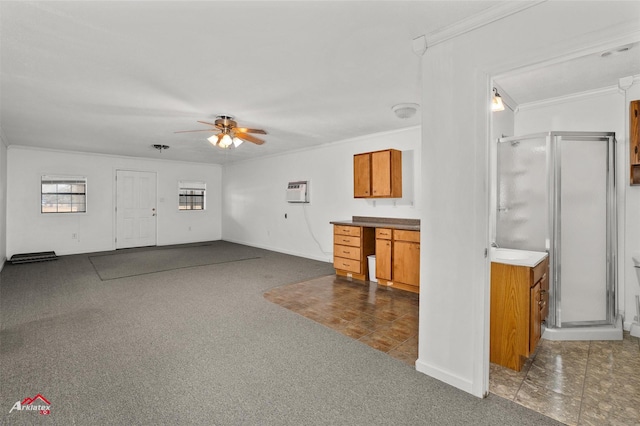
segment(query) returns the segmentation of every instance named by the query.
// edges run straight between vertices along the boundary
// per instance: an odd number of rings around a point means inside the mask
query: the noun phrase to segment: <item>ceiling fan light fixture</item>
[[[392,106],[392,110],[398,118],[403,119],[407,119],[413,116],[417,111],[420,105],[413,103],[402,103]]]
[[[232,116],[226,115],[219,115],[214,122],[204,121],[197,121],[211,127],[202,129],[176,131],[175,133],[208,132],[215,132],[215,134],[206,139],[214,146],[224,149],[238,147],[245,142],[261,145],[265,143],[264,140],[252,135],[255,134],[267,135],[266,131],[262,129],[243,127],[238,127],[237,123]]]
[[[218,143],[218,146],[222,148],[226,148],[230,147],[233,143],[233,141],[230,135],[225,133],[226,134],[223,134]]]

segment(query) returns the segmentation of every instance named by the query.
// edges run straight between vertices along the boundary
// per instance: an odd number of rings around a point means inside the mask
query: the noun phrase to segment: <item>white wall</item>
[[[628,329],[635,313],[635,295],[638,294],[635,274],[627,247],[639,249],[640,238],[628,238],[635,231],[637,236],[638,228],[632,221],[626,221],[626,217],[640,217],[636,200],[634,209],[634,201],[638,193],[629,186],[629,172],[628,103],[624,92],[614,88],[609,90],[583,94],[521,106],[515,116],[516,135],[553,131],[615,131],[617,141],[617,166],[618,240],[619,244],[618,255],[618,312],[625,317],[625,328]],[[632,314],[629,319],[626,313]]]
[[[1,128],[0,128],[0,272],[4,265],[6,257],[6,210],[7,202],[6,204],[7,180],[7,149]]]
[[[324,261],[332,262],[333,242],[333,233],[330,221],[350,219],[354,216],[365,216],[419,218],[421,168],[420,163],[420,129],[415,127],[399,131],[384,133],[325,145],[315,148],[228,165],[224,167],[223,182],[223,239],[249,245]],[[403,195],[402,199],[369,200],[353,198],[353,154],[389,148],[402,150],[403,178]],[[310,180],[310,204],[294,204],[285,202],[285,192],[288,181]]]
[[[489,111],[490,77],[527,65],[559,57],[586,47],[598,45],[613,32],[627,34],[636,31],[639,24],[634,2],[544,2],[468,33],[438,44],[430,44],[422,60],[423,94],[422,108],[423,130],[422,163],[423,195],[421,257],[421,282],[419,332],[419,357],[415,367],[419,370],[478,396],[485,394],[488,389],[489,260],[484,255],[489,243],[488,141],[490,136]]]
[[[158,200],[157,207],[157,245],[164,245],[221,239],[221,166],[214,165],[112,156],[56,151],[10,146],[8,150],[8,166],[7,221],[10,225],[7,230],[7,255],[44,251],[54,251],[59,255],[111,250],[115,249],[115,174],[117,169],[156,172]],[[40,214],[40,177],[45,174],[60,175],[78,175],[87,177],[87,212],[82,214]],[[207,209],[203,211],[178,211],[178,180],[192,180],[207,182]],[[79,238],[72,239],[74,232]]]

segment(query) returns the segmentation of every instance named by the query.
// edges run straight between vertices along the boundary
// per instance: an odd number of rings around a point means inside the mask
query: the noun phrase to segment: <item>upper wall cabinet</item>
[[[630,185],[640,185],[640,100],[630,101]]]
[[[354,155],[354,198],[402,198],[402,152],[398,150],[389,149],[387,150],[358,154]]]

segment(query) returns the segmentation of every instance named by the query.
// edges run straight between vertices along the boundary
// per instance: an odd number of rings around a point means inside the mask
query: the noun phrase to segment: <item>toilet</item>
[[[636,296],[636,321],[632,323],[630,331],[632,336],[640,337],[640,296]],[[638,285],[640,285],[640,252],[632,256],[634,267],[637,277]]]

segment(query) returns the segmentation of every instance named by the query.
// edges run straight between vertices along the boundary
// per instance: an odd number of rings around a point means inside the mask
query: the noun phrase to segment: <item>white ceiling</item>
[[[390,109],[394,104],[408,102],[419,103],[419,56],[412,51],[412,40],[420,35],[430,34],[504,3],[496,1],[288,2],[49,2],[33,3],[2,1],[0,5],[0,126],[9,144],[101,153],[221,164],[420,124],[419,114],[408,120],[397,119]],[[263,128],[269,132],[262,147],[247,143],[236,149],[222,150],[206,143],[206,133],[175,134],[174,131],[204,128],[197,120],[211,121],[219,114],[234,115],[241,126]],[[500,82],[518,102],[529,102],[535,90],[523,90],[517,79]],[[532,75],[522,77],[543,81],[554,80],[549,74]],[[161,153],[150,147],[154,144],[167,144],[171,148]],[[570,89],[570,79],[564,79],[563,90]]]

